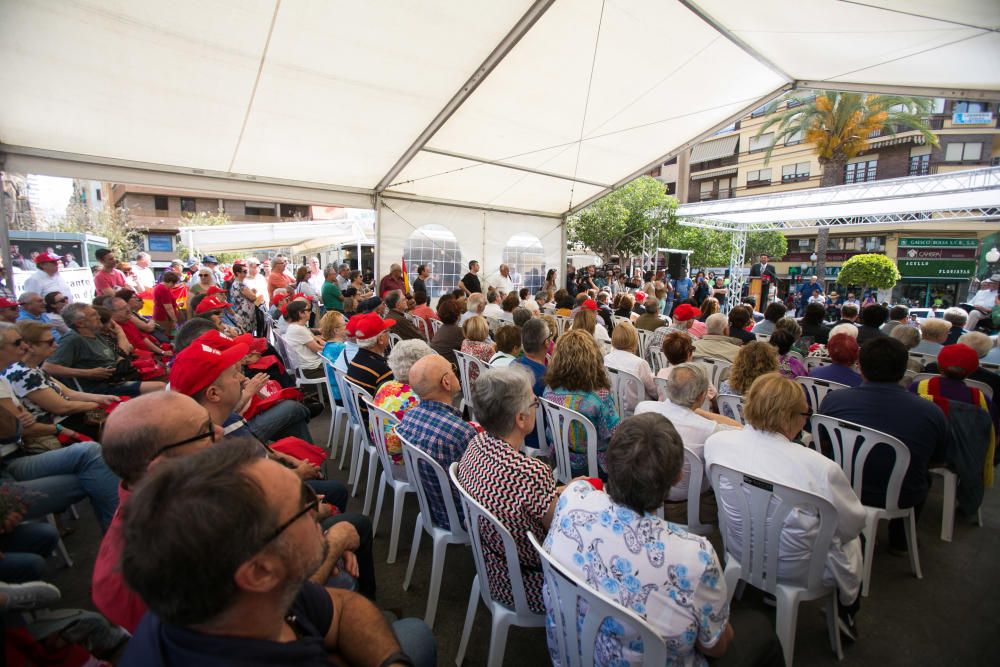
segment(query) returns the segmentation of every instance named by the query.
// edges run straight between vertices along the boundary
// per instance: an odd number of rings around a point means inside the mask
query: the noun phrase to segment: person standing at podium
[[[777,288],[778,282],[778,278],[775,267],[769,263],[769,256],[766,254],[760,254],[758,263],[752,265],[750,272],[750,278],[759,277],[764,284],[761,293],[762,302],[765,303],[770,300],[770,287],[772,284]],[[775,292],[775,298],[778,293]]]

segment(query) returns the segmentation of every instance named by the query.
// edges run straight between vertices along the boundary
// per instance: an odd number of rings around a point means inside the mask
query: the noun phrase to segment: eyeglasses
[[[68,297],[63,297],[63,298],[55,300],[54,299],[54,303],[66,303],[70,300],[69,299]]]
[[[202,431],[196,435],[183,440],[166,445],[156,450],[150,460],[154,460],[169,450],[189,444],[206,438],[210,438],[211,442],[215,444],[216,438],[216,432],[213,424],[210,419],[204,426]]]
[[[279,526],[264,542],[261,546],[261,549],[280,536],[282,533],[303,516],[314,511],[318,512],[320,500],[316,493],[311,487],[302,482],[302,495],[306,505],[288,520]]]
[[[210,277],[211,274],[205,273],[198,273],[199,277]]]

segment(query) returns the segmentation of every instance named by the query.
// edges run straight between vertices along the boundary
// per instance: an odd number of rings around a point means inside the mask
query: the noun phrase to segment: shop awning
[[[694,147],[691,152],[690,163],[695,166],[697,163],[734,156],[739,140],[739,134],[732,135],[709,141],[703,142]]]

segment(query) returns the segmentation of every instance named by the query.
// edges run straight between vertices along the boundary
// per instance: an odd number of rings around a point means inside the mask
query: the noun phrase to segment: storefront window
[[[892,291],[892,303],[906,305],[913,307],[925,307],[946,308],[954,306],[961,302],[964,298],[963,284],[955,282],[904,282],[899,283]]]

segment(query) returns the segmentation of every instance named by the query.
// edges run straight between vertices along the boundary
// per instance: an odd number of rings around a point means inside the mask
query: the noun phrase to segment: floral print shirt
[[[598,468],[601,476],[605,477],[605,454],[611,437],[620,420],[615,407],[614,399],[610,391],[603,389],[593,392],[581,392],[558,389],[546,388],[543,398],[583,414],[593,423],[597,431]],[[585,434],[581,426],[574,424],[570,429],[569,444],[572,473],[574,477],[588,474],[588,461]],[[549,441],[553,441],[551,432]]]
[[[404,413],[409,409],[419,403],[419,399],[408,385],[395,380],[391,380],[382,384],[376,393],[372,402],[375,406],[393,414],[397,419],[402,420]],[[385,429],[387,450],[395,465],[403,465],[402,446],[399,438],[396,434],[393,425],[386,424]]]
[[[711,648],[720,638],[730,617],[726,585],[721,565],[708,539],[687,532],[680,526],[617,504],[604,492],[581,480],[570,484],[561,494],[544,547],[554,558],[596,590],[642,617],[665,639],[668,651],[667,665],[703,667],[709,663],[697,650],[696,643]],[[600,626],[594,664],[622,667],[644,665],[641,639],[625,622],[608,617]],[[545,588],[544,593],[549,636],[554,633],[554,612],[567,613]],[[550,640],[549,647],[553,665],[564,664],[554,642]],[[578,612],[585,612],[585,602],[579,601]]]

